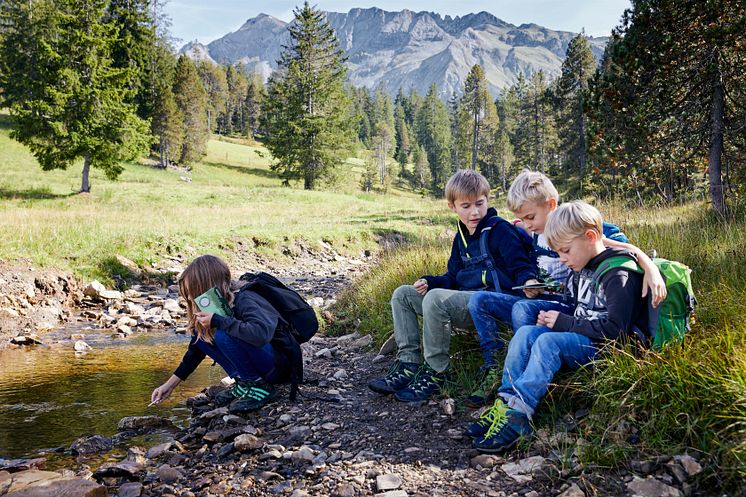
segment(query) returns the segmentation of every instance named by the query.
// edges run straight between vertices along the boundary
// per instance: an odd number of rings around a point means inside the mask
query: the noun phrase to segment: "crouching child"
[[[502,373],[502,380],[495,403],[474,423],[467,428],[467,433],[474,438],[474,445],[479,451],[489,453],[502,452],[515,446],[521,438],[530,437],[533,433],[531,419],[555,374],[564,366],[574,370],[594,360],[602,347],[609,343],[626,337],[648,342],[647,305],[641,294],[643,276],[622,267],[616,267],[603,273],[600,278],[593,278],[604,261],[617,256],[624,256],[634,259],[633,255],[625,250],[605,247],[602,240],[603,233],[602,218],[598,210],[582,201],[564,203],[549,217],[544,230],[549,245],[559,254],[561,262],[572,270],[567,285],[567,301],[574,310],[573,315],[554,310],[540,311],[536,325],[521,326],[510,341]]]

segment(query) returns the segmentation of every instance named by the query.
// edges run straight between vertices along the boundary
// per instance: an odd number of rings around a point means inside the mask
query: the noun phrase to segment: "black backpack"
[[[275,277],[265,272],[245,273],[239,279],[247,283],[243,288],[255,292],[267,300],[290,326],[293,335],[299,344],[304,343],[311,339],[318,332],[319,324],[314,309],[308,304],[304,298],[295,291],[289,288]]]
[[[302,352],[299,344],[304,343],[311,339],[318,330],[319,324],[314,309],[296,292],[286,286],[274,276],[264,272],[257,273],[246,273],[239,278],[246,283],[241,289],[255,292],[268,301],[281,316],[287,326],[279,326],[272,341],[273,346],[281,352],[286,357],[291,369],[289,398],[293,402],[296,398],[299,384],[303,382],[303,365]]]

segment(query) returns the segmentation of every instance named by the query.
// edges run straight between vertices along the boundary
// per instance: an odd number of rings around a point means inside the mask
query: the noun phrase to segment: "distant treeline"
[[[114,178],[121,169],[121,161],[150,149],[163,164],[197,162],[205,153],[210,132],[262,141],[277,160],[274,167],[286,183],[302,179],[305,188],[314,188],[335,177],[344,158],[356,154],[367,159],[361,188],[386,190],[393,181],[423,192],[440,194],[449,175],[458,167],[479,169],[501,193],[520,169],[532,168],[563,179],[578,193],[673,200],[685,196],[709,195],[717,212],[726,211],[726,196],[736,200],[743,193],[746,154],[746,6],[737,0],[686,2],[671,0],[633,1],[613,34],[599,65],[584,34],[577,35],[569,45],[560,76],[552,80],[541,71],[523,76],[493,100],[481,65],[473,65],[459,94],[441,95],[434,85],[426,95],[400,90],[394,97],[383,88],[355,88],[346,83],[345,56],[323,14],[307,4],[295,10],[295,21],[289,25],[291,44],[284,49],[278,68],[267,83],[240,65],[220,66],[175,55],[160,0],[2,0],[0,86],[18,125],[12,136],[29,145],[44,169],[63,167],[82,156],[86,165],[102,167]]]

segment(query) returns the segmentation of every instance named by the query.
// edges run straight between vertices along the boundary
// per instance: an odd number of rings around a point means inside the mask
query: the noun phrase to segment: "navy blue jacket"
[[[485,266],[467,268],[461,254],[463,247],[469,258],[477,258],[481,255],[480,244],[480,237],[483,229],[493,223],[492,216],[498,219],[488,236],[487,245],[495,264],[502,293],[519,294],[510,288],[524,283],[537,277],[536,261],[530,257],[531,247],[513,225],[498,216],[495,208],[489,208],[485,216],[480,222],[472,235],[469,235],[467,227],[459,221],[457,234],[454,239],[446,273],[439,276],[426,275],[421,277],[428,282],[428,289],[439,288],[466,290],[494,289],[493,277]]]
[[[228,317],[213,314],[211,325],[225,331],[228,335],[241,340],[251,346],[260,347],[277,339],[277,331],[283,321],[280,315],[263,297],[252,291],[240,291],[235,294],[233,306],[234,316]],[[205,353],[196,345],[197,335],[192,336],[187,350],[174,374],[184,381],[197,367],[205,357]]]

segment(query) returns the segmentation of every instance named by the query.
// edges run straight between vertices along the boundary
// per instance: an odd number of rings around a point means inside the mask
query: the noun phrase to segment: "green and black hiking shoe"
[[[233,385],[225,390],[221,391],[214,397],[214,401],[217,406],[223,406],[229,404],[240,396],[240,392],[245,388],[241,386],[239,381],[234,381]]]
[[[396,392],[394,396],[395,399],[402,402],[417,402],[427,400],[440,393],[448,381],[448,375],[447,371],[437,372],[426,363],[417,371],[415,378],[409,386]]]
[[[411,363],[396,361],[391,367],[385,377],[372,380],[368,384],[369,388],[377,393],[386,394],[392,394],[410,385],[414,378],[419,367],[417,363]]]
[[[256,381],[248,381],[236,382],[241,387],[237,390],[239,394],[236,398],[230,405],[229,411],[235,414],[255,411],[260,409],[266,404],[276,397],[276,390],[274,386],[262,380]]]
[[[484,406],[494,399],[495,390],[500,384],[502,371],[496,367],[480,369],[480,375],[481,379],[479,387],[474,391],[465,399],[464,404],[470,408],[478,408]]]
[[[493,406],[484,411],[480,416],[477,421],[469,425],[465,430],[467,435],[473,438],[481,437],[485,435],[494,423],[502,423],[506,417],[508,407],[504,402],[502,398],[497,398],[494,403]]]

